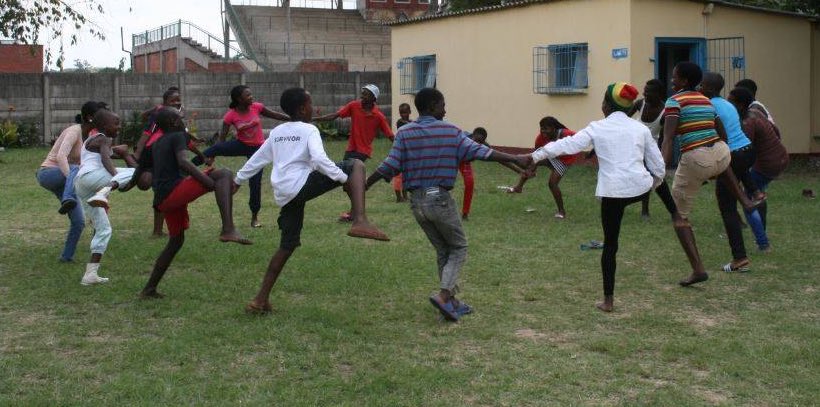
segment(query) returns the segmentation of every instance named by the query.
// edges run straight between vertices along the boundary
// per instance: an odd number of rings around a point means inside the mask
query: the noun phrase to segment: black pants
[[[217,143],[207,149],[203,153],[204,156],[209,158],[219,156],[244,156],[249,159],[259,148],[259,146],[249,146],[236,139],[226,141]],[[261,187],[264,169],[249,179],[249,190],[250,194],[249,201],[249,207],[253,215],[256,214],[261,210]],[[204,163],[198,156],[192,159],[193,163],[198,166]]]
[[[669,187],[666,181],[664,181],[654,190],[659,197],[663,203],[670,215],[676,214],[677,208],[673,198]]]
[[[737,199],[732,193],[730,187],[719,179],[716,183],[715,192],[723,223],[731,250],[733,259],[739,260],[747,257],[741,227],[741,219],[737,209]],[[755,153],[753,149],[749,148],[744,150],[736,150],[731,152],[731,168],[736,177],[741,181],[745,178],[749,178],[749,169],[753,165],[755,158]],[[749,193],[749,187],[744,185]]]
[[[639,196],[627,198],[610,198],[604,197],[601,201],[601,222],[604,234],[604,246],[601,258],[601,265],[603,277],[603,283],[604,295],[613,295],[614,291],[614,283],[616,267],[616,257],[621,224],[625,208],[629,205],[636,202],[642,201],[651,191]]]

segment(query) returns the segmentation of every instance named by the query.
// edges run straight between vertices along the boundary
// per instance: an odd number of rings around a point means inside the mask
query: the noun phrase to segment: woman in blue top
[[[703,95],[709,98],[726,132],[728,145],[731,152],[731,161],[730,165],[734,173],[743,184],[748,194],[758,200],[765,199],[765,194],[759,191],[749,175],[749,171],[755,160],[755,154],[751,142],[743,132],[737,110],[730,102],[719,96],[724,84],[724,79],[720,74],[712,72],[706,72],[700,86],[700,90]],[[737,200],[724,180],[718,179],[715,190],[719,208],[733,257],[732,261],[721,268],[726,272],[748,272],[750,263],[746,253],[741,227],[741,219],[737,209]]]

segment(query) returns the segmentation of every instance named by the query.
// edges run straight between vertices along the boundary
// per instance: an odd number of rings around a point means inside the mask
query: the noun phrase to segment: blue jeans
[[[236,139],[218,143],[210,147],[203,152],[203,155],[209,158],[220,156],[244,156],[249,159],[260,147],[249,146]],[[262,169],[249,180],[250,197],[249,202],[249,208],[253,214],[258,213],[261,208],[261,184],[264,170]],[[195,165],[199,165],[203,164],[202,160],[198,157],[194,157],[192,161]]]
[[[76,196],[73,191],[73,181],[72,184],[72,192],[66,194],[67,179],[62,173],[58,167],[42,167],[37,171],[36,176],[38,182],[41,186],[54,194],[60,202],[66,199],[66,195],[70,199],[77,200]],[[81,205],[78,204],[67,214],[70,221],[70,227],[66,237],[63,251],[61,255],[60,260],[67,261],[73,260],[77,245],[84,228],[84,218]],[[68,179],[73,179],[80,167],[72,164]]]
[[[760,249],[765,249],[770,245],[766,230],[767,203],[764,201],[754,210],[750,212],[744,210],[745,217],[755,237],[756,243]],[[749,174],[752,180],[760,191],[765,191],[772,179],[751,168]]]

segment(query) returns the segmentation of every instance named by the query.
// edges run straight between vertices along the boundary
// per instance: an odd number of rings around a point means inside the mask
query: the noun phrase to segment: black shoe
[[[72,210],[76,207],[77,203],[75,200],[69,199],[62,202],[60,208],[58,209],[58,213],[61,214],[66,214]]]

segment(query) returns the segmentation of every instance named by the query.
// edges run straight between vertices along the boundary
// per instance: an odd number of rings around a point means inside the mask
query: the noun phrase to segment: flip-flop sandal
[[[352,222],[353,220],[353,218],[351,214],[347,212],[342,212],[338,219],[339,222]]]
[[[232,239],[224,238],[220,235],[219,240],[219,241],[224,243],[227,242],[237,243],[243,245],[252,245],[253,243],[252,241],[246,238],[242,237],[240,237],[236,239]]]
[[[559,219],[565,219],[565,215],[564,215],[560,213],[556,213],[554,216],[554,218]]]
[[[455,308],[451,302],[441,303],[439,300],[437,295],[432,295],[429,299],[432,305],[438,309],[443,317],[447,320],[452,322],[456,322],[459,320],[459,316],[456,312]]]
[[[737,265],[733,265],[732,262],[723,265],[722,270],[727,273],[742,272],[750,272],[750,263],[751,262],[747,261]]]
[[[390,241],[390,238],[384,233],[377,229],[355,228],[351,228],[346,235],[353,237],[369,239],[383,241]]]

